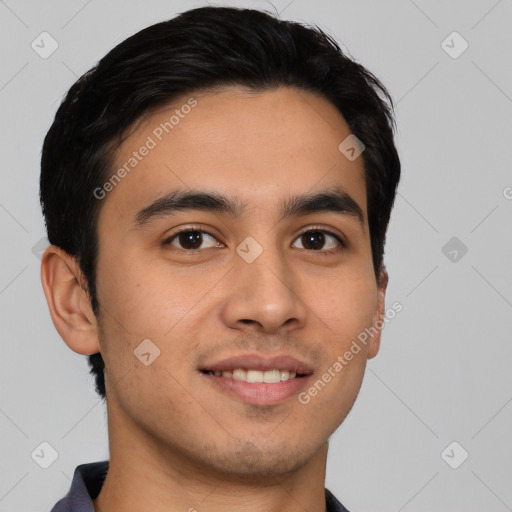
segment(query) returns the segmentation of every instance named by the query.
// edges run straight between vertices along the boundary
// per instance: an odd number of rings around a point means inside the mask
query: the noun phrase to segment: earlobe
[[[46,250],[41,261],[41,281],[53,322],[60,335],[69,347],[77,353],[87,355],[99,352],[98,330],[97,321],[92,309],[87,291],[83,285],[85,281],[76,259],[58,247],[51,245]]]
[[[371,338],[368,354],[368,360],[376,356],[380,347],[381,331],[384,324],[385,310],[385,296],[388,283],[389,277],[384,265],[383,264],[379,277],[377,295],[378,293],[377,306],[372,324],[373,329],[377,331]]]

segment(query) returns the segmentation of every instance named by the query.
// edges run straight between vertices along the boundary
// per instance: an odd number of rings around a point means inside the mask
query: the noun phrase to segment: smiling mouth
[[[240,368],[232,370],[217,371],[209,370],[201,370],[204,374],[222,378],[226,378],[249,383],[261,383],[274,384],[304,377],[307,375],[292,371],[276,369],[272,369],[264,371]]]

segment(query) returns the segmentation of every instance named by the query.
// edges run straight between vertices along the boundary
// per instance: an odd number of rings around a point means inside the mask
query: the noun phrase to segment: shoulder
[[[326,511],[329,512],[349,512],[337,499],[328,489],[325,489],[326,507]]]
[[[51,512],[95,512],[92,500],[98,496],[106,476],[108,469],[108,460],[98,462],[83,464],[76,467],[70,489],[64,498],[58,501],[55,506],[51,509]]]

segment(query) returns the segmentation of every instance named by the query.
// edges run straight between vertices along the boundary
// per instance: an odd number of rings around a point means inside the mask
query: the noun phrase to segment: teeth
[[[263,377],[263,381],[266,383],[275,383],[280,382],[280,371],[278,370],[269,370],[264,372]]]
[[[240,369],[242,368],[231,371],[209,371],[208,373],[216,376],[220,376],[250,383],[275,383],[282,382],[296,378],[296,371],[291,371],[275,369],[265,371],[253,370]]]
[[[247,382],[252,383],[258,383],[263,382],[264,373],[260,371],[252,370],[248,370],[247,373]]]
[[[247,381],[247,373],[245,370],[241,369],[237,369],[233,370],[233,379],[243,381]]]

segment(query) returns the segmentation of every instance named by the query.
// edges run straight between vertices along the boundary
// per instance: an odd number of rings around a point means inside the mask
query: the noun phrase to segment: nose
[[[235,255],[235,267],[229,274],[231,281],[227,287],[227,296],[221,306],[221,316],[224,324],[231,328],[247,332],[262,332],[266,333],[287,332],[303,327],[305,323],[308,310],[301,297],[302,292],[298,276],[294,276],[292,270],[277,252],[267,249],[254,261],[250,263]]]

